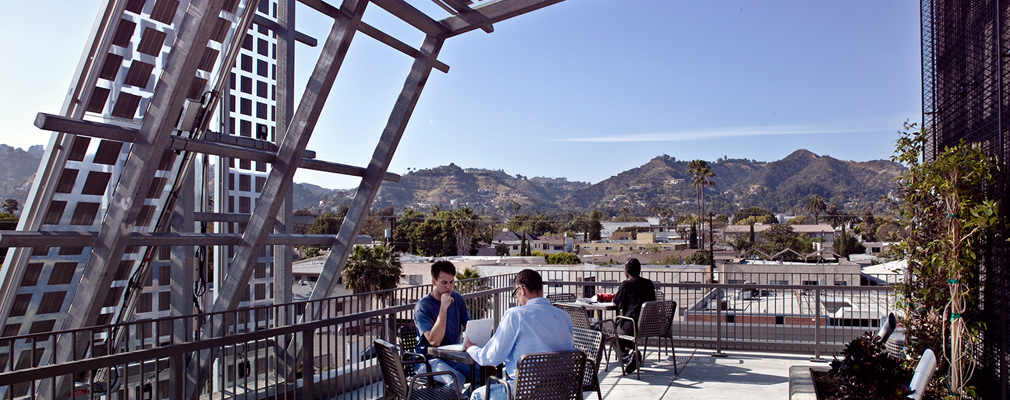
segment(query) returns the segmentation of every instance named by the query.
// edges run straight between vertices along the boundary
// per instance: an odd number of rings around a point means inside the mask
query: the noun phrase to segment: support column
[[[280,29],[275,31],[277,38],[276,58],[277,62],[275,131],[282,136],[287,132],[294,109],[295,37],[295,0],[277,0],[277,18]],[[274,284],[274,304],[292,303],[292,292],[293,278],[291,269],[293,252],[290,245],[274,246],[274,267],[272,271]],[[277,216],[277,233],[292,233],[292,211],[293,193],[288,190]],[[277,309],[277,326],[292,324],[294,322],[287,309]],[[282,142],[284,138],[278,135],[277,141]]]
[[[190,316],[194,314],[194,296],[195,246],[173,246],[171,253],[171,271],[170,275],[171,287],[171,316]],[[191,168],[186,174],[181,184],[182,188],[181,195],[175,203],[175,208],[171,218],[171,228],[173,232],[182,233],[192,233],[194,229],[193,209],[195,202],[194,172]],[[184,343],[190,340],[194,329],[194,318],[186,318],[173,321],[172,332],[173,338],[171,343]],[[179,379],[170,385],[169,398],[180,398],[184,395],[183,384],[184,380]],[[185,370],[185,357],[171,357],[171,369],[174,373]]]
[[[276,86],[276,133],[282,135],[287,132],[294,109],[295,87],[294,79],[295,69],[295,0],[277,0],[277,22],[280,28],[275,31],[277,39],[276,61],[277,65]],[[284,304],[293,302],[292,293],[293,278],[292,269],[292,258],[294,254],[291,245],[274,246],[273,252],[274,256],[272,273],[273,279],[273,304]],[[296,360],[288,356],[283,345],[291,339],[287,338],[274,345],[273,354],[276,359],[270,365],[277,366],[276,375],[294,381],[296,370]],[[292,233],[293,225],[292,212],[293,192],[288,190],[277,216],[276,233]],[[275,326],[289,325],[294,323],[294,310],[286,307],[275,308]],[[277,142],[283,142],[283,136],[277,136]]]
[[[211,310],[215,312],[235,309],[241,302],[241,296],[253,271],[256,260],[261,253],[266,239],[274,227],[274,220],[287,193],[291,190],[293,176],[347,52],[368,2],[364,0],[345,0],[341,7],[342,13],[337,16],[324,44],[299,105],[281,141],[276,159],[273,164],[242,239],[243,244],[237,247],[231,267],[216,290],[219,294]],[[197,399],[206,380],[208,367],[213,355],[209,350],[200,352],[199,357],[190,364],[187,370],[187,398]],[[218,314],[203,331],[203,338],[219,337],[224,331],[224,319]]]

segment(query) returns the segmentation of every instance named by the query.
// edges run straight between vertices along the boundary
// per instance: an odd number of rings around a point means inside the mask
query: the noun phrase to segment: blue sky
[[[559,177],[595,183],[663,154],[682,159],[746,158],[772,162],[800,148],[841,159],[862,161],[889,157],[902,122],[921,120],[921,87],[918,1],[708,1],[570,0],[497,24],[492,35],[478,30],[446,41],[439,58],[451,67],[449,73],[432,72],[389,171],[399,173],[453,163],[463,167],[499,169],[514,175]],[[54,1],[12,2],[12,11],[0,16],[4,36],[24,38],[0,43],[3,54],[14,55],[0,65],[0,117],[6,123],[0,141],[19,147],[48,142],[48,136],[31,126],[36,111],[58,112],[101,2],[94,0]],[[323,160],[366,166],[412,60],[361,34],[352,47],[309,146]],[[424,37],[372,4],[364,20],[418,48]],[[355,187],[355,179],[301,170],[295,180],[333,188]],[[307,12],[299,14],[298,29],[322,40],[330,25],[325,19]],[[298,48],[298,83],[303,85],[319,49]]]

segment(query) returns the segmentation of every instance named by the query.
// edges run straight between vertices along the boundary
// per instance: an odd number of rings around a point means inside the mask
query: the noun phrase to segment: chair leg
[[[677,364],[676,353],[671,339],[671,344],[670,349],[672,354],[674,365],[675,375],[679,374]]]
[[[645,359],[644,352],[647,348],[648,344],[648,339],[646,339],[646,343],[642,353],[639,353],[638,348],[638,343],[636,338],[634,347],[635,351],[632,354],[632,358],[636,359],[637,365],[636,371],[637,379],[639,380],[641,379],[640,372]],[[638,354],[642,354],[641,360],[637,360]]]

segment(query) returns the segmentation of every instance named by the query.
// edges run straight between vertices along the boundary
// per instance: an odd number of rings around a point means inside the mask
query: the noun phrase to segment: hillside
[[[624,171],[596,184],[572,181],[563,178],[529,177],[508,174],[504,171],[478,168],[463,168],[454,164],[408,172],[397,182],[384,182],[372,207],[377,208],[391,207],[398,212],[406,208],[424,208],[432,206],[448,209],[464,206],[489,214],[512,214],[518,210],[525,213],[565,210],[586,211],[596,209],[637,213],[652,213],[654,208],[669,209],[678,213],[695,212],[697,191],[691,184],[687,166],[689,161],[664,155],[653,158],[639,167]],[[881,212],[880,199],[895,190],[894,178],[905,170],[901,165],[882,160],[863,162],[843,161],[827,156],[821,156],[801,149],[778,161],[763,162],[741,159],[721,159],[708,163],[716,175],[713,180],[717,186],[707,188],[705,195],[709,210],[719,213],[731,213],[742,207],[757,206],[777,212],[800,212],[806,196],[816,194],[855,210],[868,205]],[[0,144],[0,198],[14,198],[24,203],[42,154],[42,146],[33,146],[27,151]],[[310,184],[294,184],[294,208],[310,208],[316,212],[347,206],[353,198],[354,189],[334,190]]]
[[[43,153],[43,145],[32,146],[27,150],[12,147],[4,144],[0,144],[0,199],[13,198],[23,205],[27,198]]]
[[[569,181],[563,178],[527,178],[520,175],[508,175],[504,171],[459,167],[454,164],[406,173],[398,183],[384,183],[375,204],[375,208],[390,207],[398,211],[406,207],[423,208],[434,205],[444,208],[467,207],[492,214],[511,213],[515,204],[524,212],[572,209],[584,211],[594,209],[627,210],[631,212],[648,212],[655,207],[669,209],[679,213],[696,211],[697,190],[689,184],[688,161],[664,155],[652,159],[641,166],[620,173],[596,184]],[[721,159],[709,164],[716,176],[713,180],[717,186],[706,188],[706,201],[711,211],[728,214],[744,206],[759,206],[777,212],[801,212],[806,197],[813,193],[851,208],[873,207],[880,212],[883,206],[879,199],[895,190],[894,178],[905,170],[901,165],[882,160],[859,162],[837,160],[829,156],[822,156],[800,149],[779,161],[763,162],[740,159]],[[324,203],[326,208],[349,204],[351,191],[335,191]]]
[[[837,160],[829,156],[819,156],[801,148],[782,160],[767,163],[737,159],[721,159],[709,164],[716,176],[712,180],[716,186],[705,188],[707,208],[718,213],[730,213],[744,206],[758,206],[777,212],[801,212],[806,196],[816,194],[843,204],[850,208],[876,205],[881,197],[890,193],[896,188],[894,178],[904,170],[901,165],[882,160],[859,162]],[[697,189],[691,186],[691,177],[687,171],[689,160],[680,160],[664,155],[653,159],[640,167],[626,171],[590,187],[571,193],[566,199],[582,208],[629,208],[656,207],[688,212],[696,210]]]

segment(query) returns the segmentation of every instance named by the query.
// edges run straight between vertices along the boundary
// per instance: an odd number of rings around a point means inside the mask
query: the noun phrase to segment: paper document
[[[468,320],[464,336],[474,344],[480,347],[484,347],[491,337],[494,326],[493,323],[493,319],[486,319]]]
[[[439,349],[451,350],[460,351],[464,350],[463,348],[463,344],[452,344],[450,345],[438,346]]]

